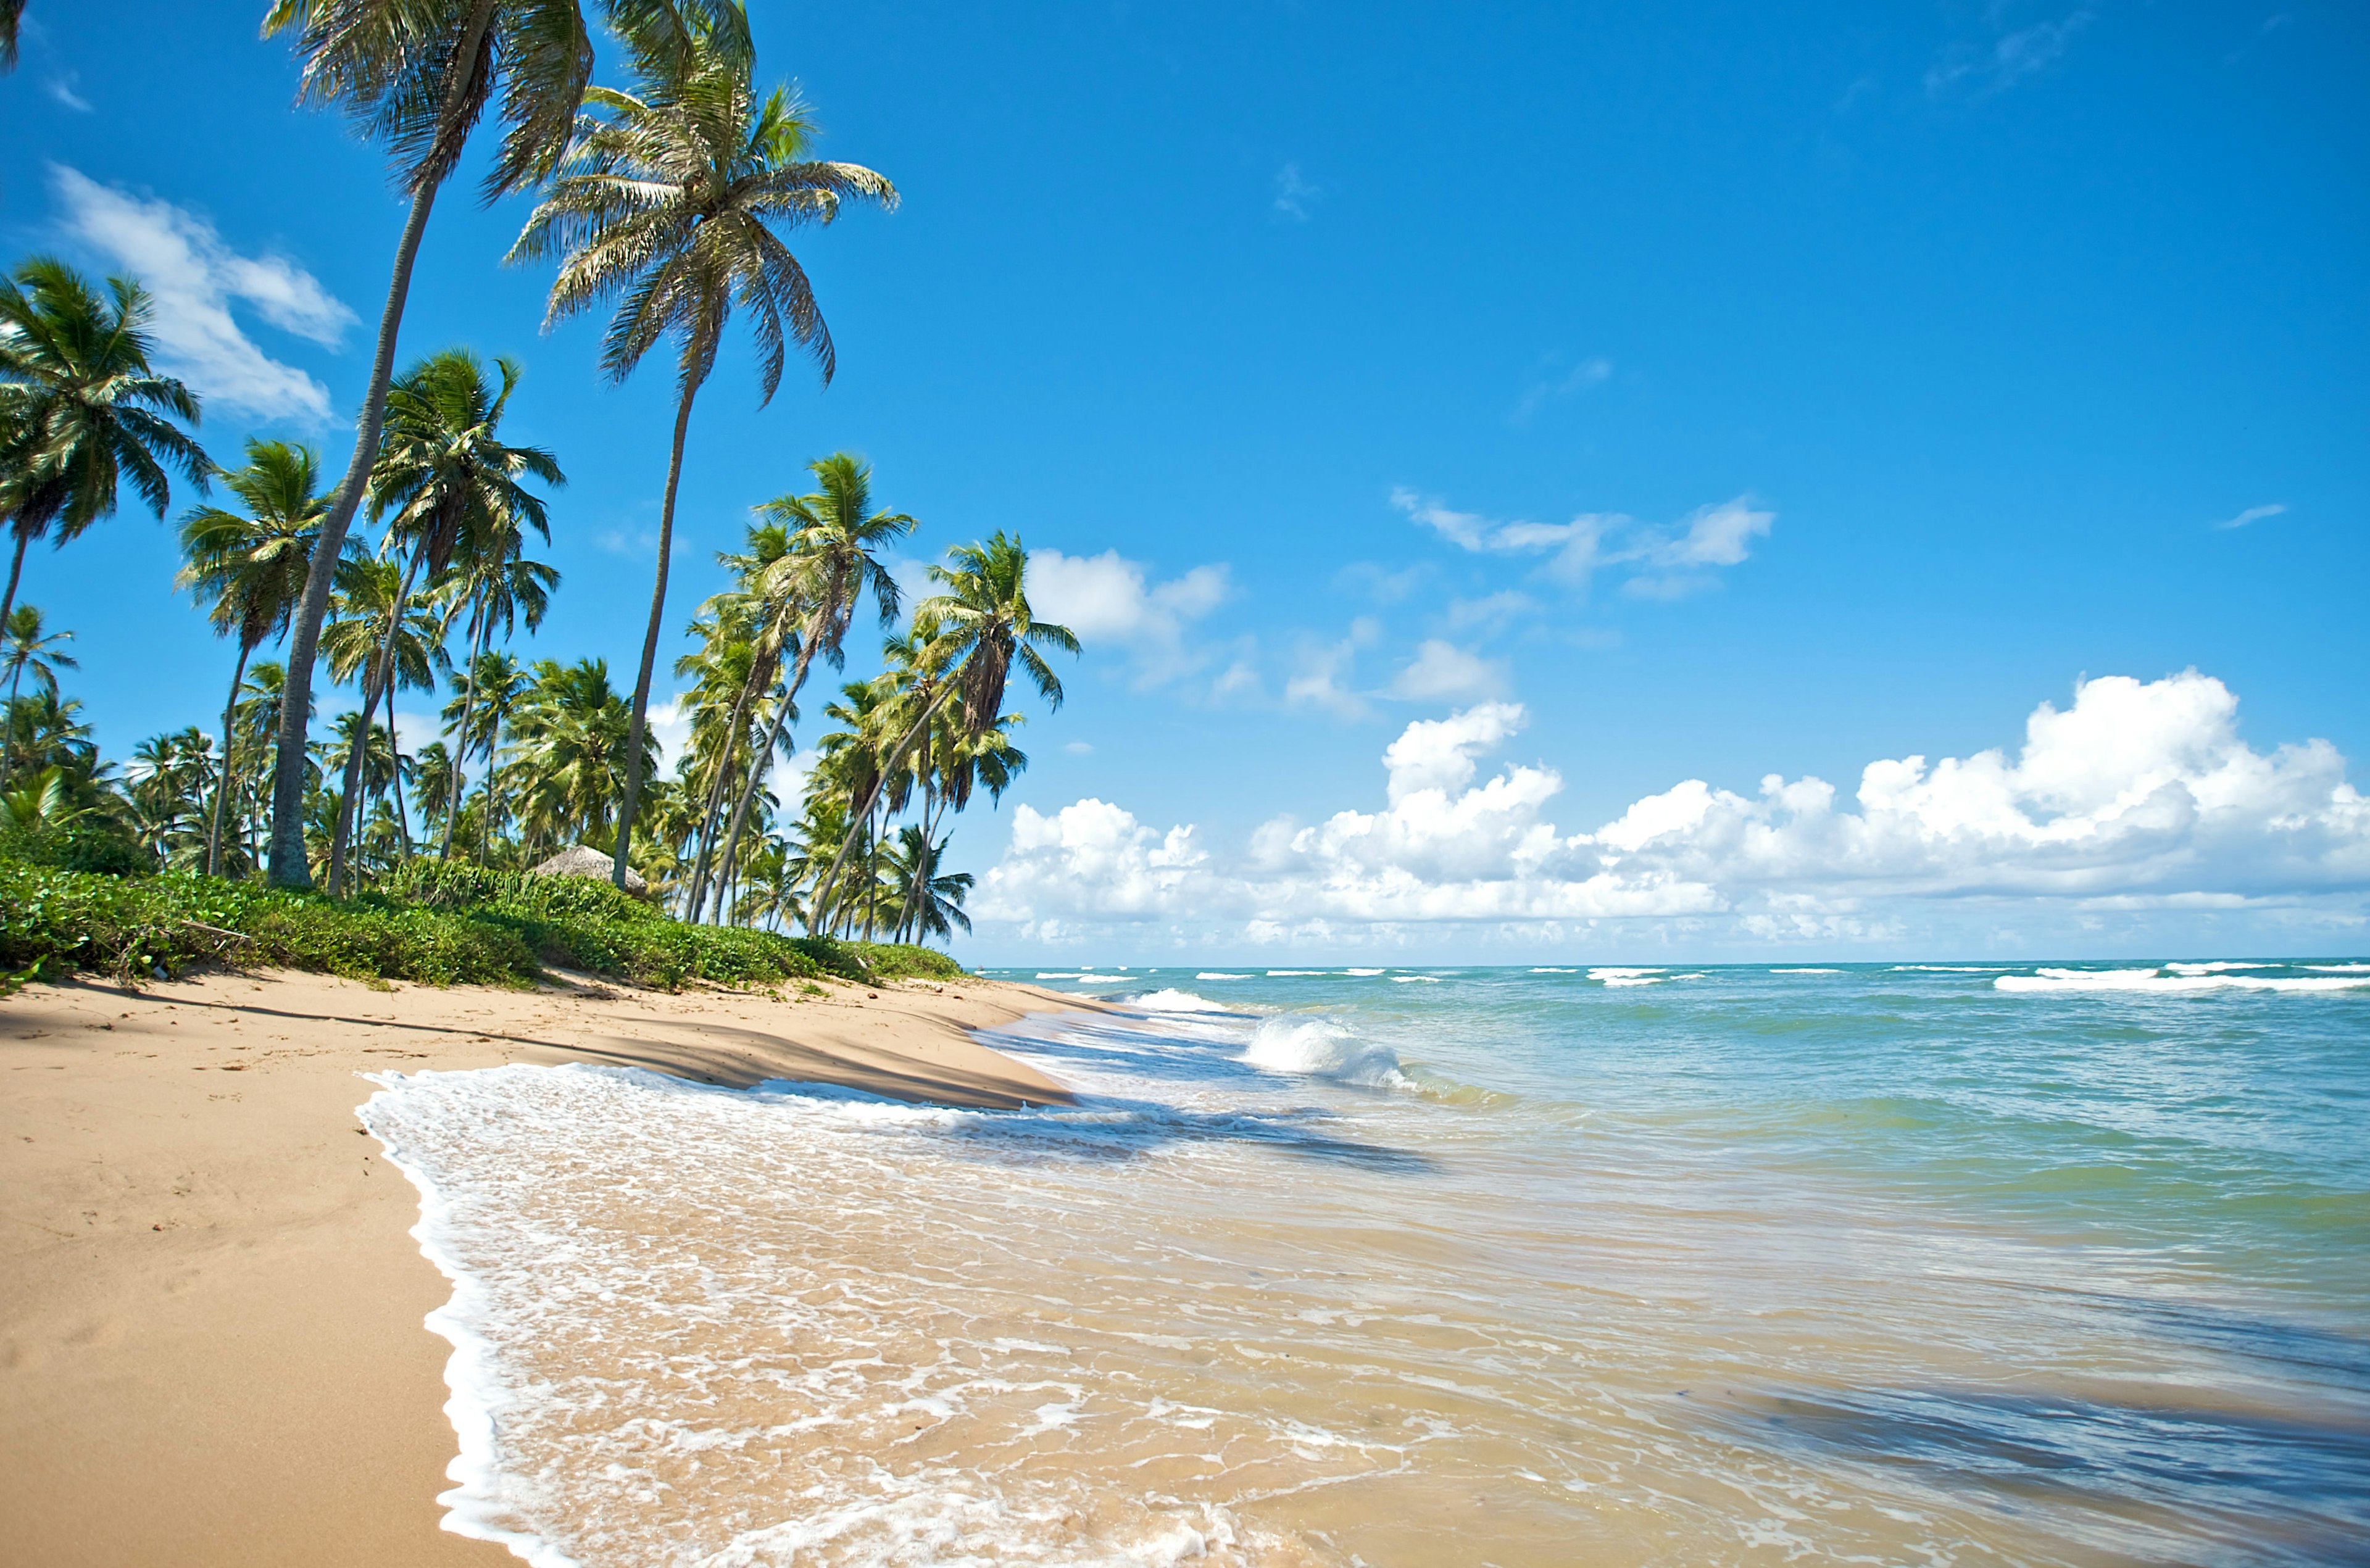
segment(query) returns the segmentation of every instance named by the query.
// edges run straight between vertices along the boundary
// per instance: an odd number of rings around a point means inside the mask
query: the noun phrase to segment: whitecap
[[[2170,962],[2162,967],[2173,973],[2192,976],[2285,967],[2282,964],[2228,961],[2213,961],[2209,962]]]
[[[1150,1011],[1165,1013],[1225,1013],[1231,1011],[1225,1005],[1181,990],[1164,988],[1128,1000],[1131,1005]]]
[[[1394,983],[1443,983],[1444,977],[1423,975],[1391,976]]]
[[[1246,975],[1217,972],[1200,972],[1195,977],[1198,980],[1208,981],[1230,981],[1246,979],[1251,978]]]
[[[1665,971],[1657,967],[1597,967],[1588,970],[1589,977],[1608,987],[1637,986],[1661,983],[1665,977]]]
[[[1349,968],[1342,971],[1346,976],[1357,978],[1371,978],[1384,975],[1386,971],[1381,968]]]
[[[1793,967],[1791,968],[1772,968],[1766,972],[1772,974],[1802,975],[1831,975],[1842,973],[1842,970],[1829,967]]]
[[[2264,990],[2288,992],[2335,991],[2370,987],[2370,974],[2359,979],[2330,977],[2269,977],[2229,973],[2166,975],[2153,967],[2098,970],[2042,967],[2031,975],[2000,975],[1992,983],[2001,991],[2020,992],[2107,991],[2146,994],[2195,992],[2220,990]]]
[[[1271,969],[1265,972],[1270,977],[1315,977],[1324,975],[1325,971],[1296,970],[1291,969]]]
[[[1577,972],[1574,968],[1539,967],[1531,968],[1530,972],[1536,974],[1569,974]]]
[[[2370,974],[2370,963],[2339,963],[2335,964],[2309,964],[2301,967],[2314,971],[2346,974]]]

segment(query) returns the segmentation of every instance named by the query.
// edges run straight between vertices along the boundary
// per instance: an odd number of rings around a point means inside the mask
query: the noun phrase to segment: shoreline
[[[92,980],[32,985],[0,1004],[0,1190],[6,1193],[6,1265],[0,1282],[0,1453],[21,1500],[0,1548],[0,1568],[170,1562],[201,1568],[347,1561],[406,1568],[512,1562],[506,1548],[443,1531],[438,1502],[458,1441],[444,1412],[449,1343],[424,1325],[451,1288],[414,1239],[419,1194],[353,1115],[373,1090],[355,1074],[579,1061],[637,1066],[732,1088],[781,1079],[834,1083],[906,1100],[982,1107],[1069,1102],[1067,1089],[970,1036],[1036,1012],[1093,1010],[1094,1001],[1003,980],[833,983],[819,999],[707,990],[662,993],[571,978],[530,990],[365,984],[306,973],[210,974],[131,990]]]

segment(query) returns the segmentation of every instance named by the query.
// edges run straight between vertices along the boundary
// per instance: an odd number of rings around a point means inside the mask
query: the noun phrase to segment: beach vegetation
[[[695,403],[739,326],[753,336],[762,405],[795,354],[828,386],[838,352],[800,258],[788,246],[854,204],[891,209],[899,194],[886,177],[818,156],[810,109],[787,87],[760,87],[745,17],[735,0],[272,0],[265,32],[293,40],[302,102],[339,109],[387,153],[407,208],[352,453],[339,481],[310,448],[259,436],[217,469],[190,433],[200,414],[189,389],[147,362],[155,306],[137,280],[93,284],[59,261],[33,258],[0,282],[0,514],[11,532],[7,592],[0,597],[0,857],[38,877],[98,876],[123,886],[78,889],[107,930],[139,932],[144,911],[219,926],[259,952],[394,979],[456,972],[388,935],[414,913],[499,928],[536,963],[663,984],[935,973],[951,962],[910,945],[969,930],[973,878],[950,863],[953,829],[972,805],[999,802],[1030,762],[1006,691],[1062,700],[1049,656],[1077,650],[1067,629],[1036,619],[1019,539],[998,533],[929,567],[935,592],[908,604],[892,564],[918,526],[860,454],[841,450],[805,464],[800,486],[754,505],[742,547],[718,554],[727,581],[682,627],[671,758],[652,726],[677,497]],[[565,478],[558,453],[503,437],[525,379],[516,360],[455,345],[397,370],[394,356],[421,232],[479,120],[500,129],[484,191],[535,199],[508,259],[551,261],[546,325],[600,308],[601,372],[621,381],[656,349],[673,361],[657,564],[629,689],[601,657],[527,658],[517,640],[543,624],[562,586],[541,560]],[[184,475],[202,493],[180,516],[177,585],[231,647],[219,710],[181,716],[111,762],[67,684],[89,652],[16,589],[34,541],[63,544],[116,509],[120,491],[164,516]],[[45,961],[145,967],[165,939],[53,936]],[[529,874],[562,852],[605,856],[616,899],[594,904],[574,881]],[[276,934],[197,913],[217,885],[294,900],[236,903]],[[848,641],[860,615],[883,631],[877,672],[846,679]],[[407,737],[394,724],[400,693],[433,692],[433,738]],[[616,50],[625,87],[593,86],[594,44]],[[339,910],[368,929],[332,940]]]

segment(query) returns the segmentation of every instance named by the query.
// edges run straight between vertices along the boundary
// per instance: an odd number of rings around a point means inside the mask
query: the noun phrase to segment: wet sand
[[[417,1196],[352,1116],[371,1091],[356,1072],[586,1061],[635,1065],[730,1086],[783,1078],[833,1082],[905,1099],[985,1106],[1067,1101],[1060,1084],[972,1041],[967,1031],[1079,1001],[1030,987],[982,981],[831,985],[820,1000],[714,991],[658,993],[591,983],[518,990],[370,986],[317,976],[276,972],[195,978],[132,992],[98,982],[29,986],[0,1008],[0,1461],[12,1493],[0,1566],[122,1568],[370,1562],[388,1568],[511,1561],[504,1550],[441,1532],[436,1498],[456,1443],[442,1411],[447,1344],[421,1325],[449,1289],[410,1238]]]

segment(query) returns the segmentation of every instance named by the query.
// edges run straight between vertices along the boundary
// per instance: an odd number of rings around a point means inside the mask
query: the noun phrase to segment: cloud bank
[[[226,245],[210,223],[181,208],[95,182],[71,167],[52,165],[51,175],[68,234],[144,283],[155,302],[150,330],[161,367],[180,377],[209,401],[265,418],[287,418],[318,425],[329,417],[328,391],[305,372],[270,358],[246,333],[232,314],[232,302],[243,303],[272,326],[333,348],[355,317],[308,272],[282,257],[242,255]]]
[[[2370,803],[2347,782],[2345,759],[2322,739],[2259,753],[2238,736],[2237,698],[2219,681],[2192,670],[2150,682],[2119,675],[2080,682],[2070,707],[2039,704],[2013,759],[2003,748],[1930,762],[1923,754],[1869,762],[1848,804],[1825,780],[1766,775],[1750,796],[1690,779],[1640,800],[1591,831],[1565,832],[1547,814],[1564,781],[1552,766],[1510,761],[1483,778],[1482,762],[1523,730],[1522,705],[1495,700],[1409,726],[1383,754],[1384,801],[1305,824],[1288,816],[1263,823],[1238,852],[1221,853],[1191,824],[1156,830],[1116,804],[1087,798],[1049,816],[1020,806],[1004,858],[984,876],[974,910],[1007,936],[1033,944],[1132,933],[1186,945],[1435,944],[1446,926],[1500,940],[1672,937],[1747,944],[1882,944],[2042,916],[2052,930],[2087,930],[2151,911],[2273,910],[2322,930],[2363,931],[2370,877]]]

